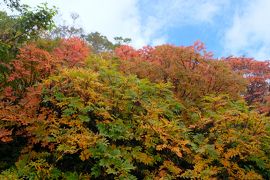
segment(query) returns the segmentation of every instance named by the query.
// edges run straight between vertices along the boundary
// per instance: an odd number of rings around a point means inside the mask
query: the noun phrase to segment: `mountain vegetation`
[[[82,29],[72,26],[56,26],[53,19],[57,12],[44,4],[32,9],[18,1],[7,0],[2,3],[17,13],[14,17],[3,11],[0,14],[0,179],[207,179],[270,179],[270,67],[268,61],[257,61],[251,58],[233,56],[217,59],[207,50],[202,42],[198,41],[191,46],[178,46],[166,44],[158,46],[147,46],[137,50],[129,45],[131,38],[116,37],[113,42],[96,31],[86,35]]]

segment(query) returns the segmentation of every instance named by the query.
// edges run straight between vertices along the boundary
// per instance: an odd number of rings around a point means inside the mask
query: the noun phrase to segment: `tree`
[[[239,57],[230,57],[223,60],[231,66],[232,70],[240,74],[246,79],[248,80],[247,91],[245,94],[245,98],[249,105],[253,105],[257,107],[261,112],[265,112],[269,113],[270,112],[269,107],[267,104],[269,93],[270,84],[269,86],[270,70],[270,65],[268,61],[257,61],[251,58]]]
[[[73,38],[71,39],[64,39],[60,41],[57,48],[55,48],[50,52],[44,49],[40,49],[36,44],[30,43],[19,49],[19,53],[15,59],[4,65],[8,70],[8,73],[1,72],[5,77],[5,81],[1,82],[0,93],[0,151],[3,156],[0,155],[0,171],[4,168],[9,167],[13,162],[17,160],[19,152],[25,145],[28,133],[25,128],[29,127],[28,125],[35,119],[34,115],[35,107],[41,103],[39,96],[41,94],[42,90],[41,86],[37,86],[37,84],[48,78],[50,75],[57,74],[62,68],[75,67],[79,67],[85,63],[86,58],[89,54],[89,50],[87,44],[78,38]],[[27,104],[28,110],[24,111],[18,112],[19,108]],[[34,110],[31,115],[30,109]],[[27,118],[28,117],[34,118],[32,120]]]
[[[20,98],[25,95],[26,89],[30,87],[58,71],[59,67],[78,67],[84,64],[87,57],[90,53],[89,49],[86,43],[82,40],[78,38],[71,38],[67,39],[61,39],[57,47],[51,50],[51,52],[40,48],[34,43],[30,43],[26,45],[19,49],[19,53],[15,59],[5,65],[9,72],[7,73],[2,72],[3,76],[5,76],[6,81],[3,81],[1,85],[0,94],[1,94],[2,89],[5,93],[6,89],[11,89],[13,94],[17,96],[16,98]]]
[[[86,35],[84,35],[84,30],[76,24],[76,22],[79,17],[80,16],[76,13],[71,13],[70,16],[72,19],[72,24],[70,25],[62,24],[55,27],[50,31],[45,34],[45,36],[46,38],[51,40],[56,39],[70,38],[74,37],[78,37],[82,38]]]
[[[153,47],[148,46],[138,50],[136,50],[131,47],[126,45],[118,47],[115,50],[116,57],[120,58],[120,69],[127,74],[135,74],[141,78],[147,78],[154,82],[169,82],[173,84],[176,96],[183,100],[192,101],[209,94],[229,94],[235,98],[239,97],[240,93],[244,91],[245,87],[245,81],[242,76],[231,71],[230,67],[222,61],[215,60],[211,57],[211,53],[207,52],[201,43],[196,43],[192,46],[186,47],[180,47],[169,45],[164,45]]]
[[[90,50],[86,42],[83,40],[79,38],[75,37],[67,39],[61,39],[59,45],[53,51],[53,53],[56,59],[58,59],[62,65],[65,65],[70,67],[79,66],[83,64],[88,56],[90,55]]]
[[[1,13],[1,24],[4,24],[4,26],[1,26],[2,31],[1,32],[1,44],[6,45],[4,46],[9,46],[10,49],[16,50],[17,47],[21,47],[19,46],[24,43],[32,40],[38,38],[41,33],[47,30],[50,30],[54,25],[53,18],[56,13],[57,12],[53,9],[49,9],[45,4],[41,6],[38,6],[35,10],[31,10],[27,7],[24,8],[17,17],[15,16],[9,16],[4,12]]]
[[[114,38],[115,42],[115,43],[112,42],[108,40],[108,39],[106,36],[102,35],[98,32],[93,32],[89,34],[85,37],[85,38],[88,43],[89,43],[91,47],[93,52],[96,54],[102,53],[105,52],[113,52],[113,50],[122,45],[126,45],[130,43],[131,41],[131,39],[130,38],[116,37]]]
[[[21,6],[20,4],[20,0],[4,0],[4,2],[8,7],[12,9],[15,8],[16,10],[20,10]]]
[[[116,41],[114,45],[115,48],[121,46],[122,45],[126,45],[130,43],[131,41],[131,39],[130,38],[116,37],[113,39]]]
[[[86,40],[90,45],[93,52],[97,54],[98,53],[109,51],[112,51],[113,49],[113,43],[108,40],[107,37],[102,35],[98,32],[93,32],[89,34],[88,34],[85,39],[86,39]]]
[[[56,12],[54,9],[50,9],[45,5],[41,5],[43,6],[38,6],[35,10],[31,10],[26,6],[21,10],[19,16],[10,16],[5,12],[0,12],[1,33],[0,34],[0,60],[6,62],[11,59],[15,57],[18,52],[18,48],[25,43],[38,38],[43,31],[50,30],[54,25],[52,17],[53,18]]]
[[[33,10],[26,6],[20,5],[19,15],[15,16],[10,16],[5,12],[0,12],[0,24],[1,22],[0,33],[0,83],[1,87],[0,92],[6,83],[7,85],[8,78],[10,71],[10,61],[15,58],[19,52],[19,49],[27,43],[39,38],[42,32],[49,30],[54,26],[53,18],[56,13],[55,9],[49,9],[46,5],[42,5]],[[14,0],[10,2],[15,2]]]

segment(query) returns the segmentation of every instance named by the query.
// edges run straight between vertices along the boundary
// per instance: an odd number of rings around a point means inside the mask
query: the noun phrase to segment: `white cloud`
[[[270,6],[270,0],[254,0],[252,1],[247,1],[247,4],[235,13],[232,25],[226,30],[224,39],[224,43],[225,53],[227,54],[240,55],[244,55],[251,56],[259,60],[270,59],[270,10],[269,12]]]
[[[147,43],[143,38],[141,30],[141,25],[139,19],[139,15],[136,3],[137,3],[137,0],[87,0],[70,0],[68,1],[64,0],[60,0],[56,1],[48,0],[48,5],[54,5],[59,7],[59,13],[62,14],[62,19],[70,19],[69,17],[70,13],[77,12],[80,16],[80,23],[87,32],[98,31],[107,36],[111,39],[116,36],[129,37],[133,39],[133,43],[138,46],[142,45]],[[46,2],[46,0],[35,0],[37,1],[29,0],[24,0],[21,2],[27,3],[33,5],[39,4],[41,2]]]
[[[167,34],[166,30],[171,27],[175,27],[203,23],[211,23],[213,19],[220,11],[220,9],[229,1],[223,0],[188,0],[190,1],[182,0],[154,0],[156,1],[150,0],[67,0],[22,0],[22,2],[32,5],[36,5],[42,2],[48,2],[49,5],[55,5],[60,8],[60,13],[63,14],[63,19],[69,19],[69,14],[76,11],[80,16],[80,23],[87,32],[97,31],[107,36],[111,39],[116,36],[131,37],[134,47],[140,47],[149,44],[155,45],[167,42]]]
[[[158,0],[158,4],[157,2],[154,6],[157,14],[157,17],[167,21],[167,23],[177,23],[194,24],[207,22],[211,22],[216,15],[220,12],[221,8],[229,4],[229,1],[225,0],[188,0],[190,1],[184,0],[168,0],[166,1],[162,0]]]

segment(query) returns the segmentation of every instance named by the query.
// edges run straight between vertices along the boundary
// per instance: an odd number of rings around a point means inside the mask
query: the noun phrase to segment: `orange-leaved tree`
[[[39,44],[30,43],[21,48],[19,53],[16,58],[9,63],[3,64],[8,70],[4,75],[6,78],[0,82],[1,85],[0,90],[0,142],[5,144],[0,148],[0,152],[7,152],[12,149],[16,149],[24,146],[25,140],[17,140],[27,135],[26,129],[32,121],[35,121],[35,116],[31,115],[32,110],[34,110],[33,106],[38,105],[41,99],[32,97],[30,98],[26,98],[31,94],[40,95],[42,91],[36,84],[41,82],[52,74],[56,74],[60,72],[62,68],[67,67],[83,65],[89,52],[86,44],[81,39],[73,39],[77,42],[72,42],[72,39],[61,40],[61,46],[58,47],[64,52],[69,52],[64,56],[60,56],[51,52],[57,52],[53,48],[50,52],[44,49],[51,49],[49,48],[40,49]],[[20,107],[26,105],[30,108],[26,111],[21,110]],[[0,156],[0,164],[3,162],[1,158],[5,156]],[[78,46],[72,46],[75,44],[79,44]],[[73,57],[76,61],[71,61]],[[18,151],[13,153],[18,154]]]
[[[231,70],[227,64],[221,61],[213,59],[211,53],[207,52],[202,43],[197,42],[192,46],[185,47],[181,46],[164,45],[153,47],[148,46],[138,50],[136,50],[129,46],[121,46],[115,49],[115,56],[124,61],[120,61],[120,70],[129,74],[135,74],[140,78],[147,78],[154,82],[169,82],[173,84],[176,96],[182,99],[194,100],[208,94],[216,94],[225,93],[229,94],[233,97],[239,97],[240,92],[244,91],[246,82],[241,76]]]

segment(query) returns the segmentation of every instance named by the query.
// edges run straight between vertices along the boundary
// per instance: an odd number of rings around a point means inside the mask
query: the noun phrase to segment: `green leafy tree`
[[[102,35],[98,32],[93,32],[89,34],[85,37],[85,38],[88,43],[90,44],[91,48],[94,53],[99,53],[108,51],[112,51],[114,46],[112,42],[109,41],[107,37]]]
[[[1,22],[0,32],[0,84],[6,83],[9,70],[9,63],[11,59],[14,59],[19,52],[19,48],[26,44],[28,42],[38,39],[43,32],[51,29],[54,25],[53,18],[56,13],[57,12],[53,9],[48,8],[45,4],[42,5],[33,10],[26,6],[20,6],[21,8],[19,12],[19,15],[15,16],[11,16],[4,12],[0,12],[0,24]]]
[[[4,2],[8,7],[12,9],[15,8],[16,10],[20,10],[21,5],[20,4],[20,0],[4,0]],[[2,4],[1,2],[0,4]]]
[[[102,53],[105,52],[111,52],[116,48],[122,45],[128,44],[132,41],[131,40],[130,38],[116,37],[114,39],[115,42],[114,43],[108,40],[108,39],[106,36],[102,35],[98,32],[93,32],[89,34],[85,37],[85,38],[88,43],[89,43],[92,49],[92,51],[96,54]]]
[[[83,38],[85,35],[84,36],[84,31],[81,27],[76,24],[76,22],[79,17],[80,16],[76,13],[71,13],[70,16],[72,20],[72,24],[70,25],[64,24],[66,23],[62,24],[56,26],[50,31],[45,34],[45,36],[46,38],[51,40],[64,38],[79,37]]]
[[[115,48],[121,46],[122,45],[126,45],[130,43],[131,43],[132,40],[129,38],[124,38],[120,36],[121,37],[116,37],[114,38],[115,42],[114,46]]]

